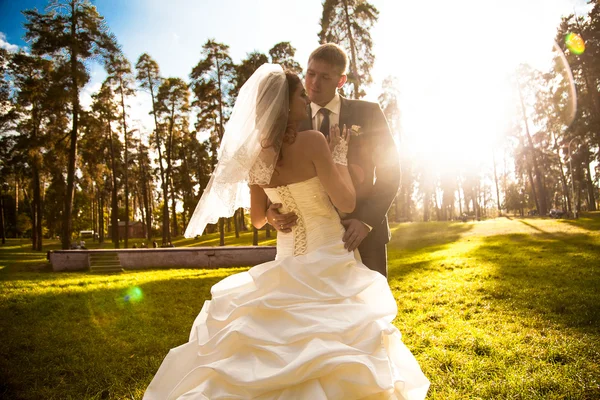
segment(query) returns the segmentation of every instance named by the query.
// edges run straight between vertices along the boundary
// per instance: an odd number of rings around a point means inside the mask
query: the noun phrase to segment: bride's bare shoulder
[[[304,147],[305,146],[311,147],[318,146],[327,146],[327,140],[321,132],[314,130],[307,130],[298,133],[297,138],[298,142]]]

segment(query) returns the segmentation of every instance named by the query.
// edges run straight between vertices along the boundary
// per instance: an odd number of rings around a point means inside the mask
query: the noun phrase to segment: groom
[[[311,103],[307,110],[307,118],[300,127],[300,131],[309,130],[317,130],[328,136],[330,126],[339,124],[340,128],[346,127],[352,130],[348,156],[348,167],[356,190],[357,202],[354,212],[344,217],[342,222],[346,230],[343,240],[348,251],[358,248],[363,263],[371,269],[379,272],[387,277],[387,244],[391,238],[386,214],[398,190],[400,179],[400,169],[397,150],[385,117],[377,103],[343,98],[336,91],[346,83],[347,77],[348,58],[344,50],[336,44],[328,43],[320,46],[312,52],[309,58],[305,84]],[[272,204],[267,211],[268,222],[279,231],[289,232],[295,221],[295,215],[278,213],[279,204]]]

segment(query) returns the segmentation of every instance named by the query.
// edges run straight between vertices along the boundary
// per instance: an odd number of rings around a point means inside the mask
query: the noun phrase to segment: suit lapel
[[[341,129],[345,123],[349,129],[350,126],[349,123],[350,116],[352,115],[351,109],[352,107],[352,103],[345,98],[341,96],[340,97],[341,102],[340,107],[340,112],[339,125]]]

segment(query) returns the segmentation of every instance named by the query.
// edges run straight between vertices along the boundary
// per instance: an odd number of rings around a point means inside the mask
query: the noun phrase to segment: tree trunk
[[[244,208],[240,208],[239,216],[240,226],[241,231],[247,231],[248,229],[245,220],[245,215]]]
[[[495,156],[495,153],[493,153],[493,168],[495,185],[497,198],[497,209],[501,216],[502,212],[500,201],[499,188],[497,172]]]
[[[253,246],[258,246],[258,229],[254,227],[253,228]]]
[[[125,225],[124,244],[124,248],[128,248],[129,230],[129,200],[128,171],[129,167],[128,146],[128,138],[126,120],[126,112],[124,100],[124,90],[122,78],[119,78],[120,85],[122,113],[122,123],[124,138],[124,149],[125,153],[124,168],[124,178],[125,200]]]
[[[437,190],[434,189],[433,191],[433,195],[436,212],[436,220],[438,221],[442,220],[442,214],[441,216],[442,208],[442,207],[437,197]]]
[[[534,147],[530,133],[527,120],[524,102],[522,96],[521,91],[519,85],[519,94],[526,134],[528,142],[529,151],[528,152],[535,174],[535,180],[539,193],[538,200],[536,200],[539,215],[547,215],[546,193],[544,185],[542,181],[542,176],[537,162],[537,158],[534,153],[535,148]],[[534,185],[533,180],[532,181],[532,185]]]
[[[154,212],[154,203],[152,195],[153,192],[149,182],[147,182],[146,190],[148,194],[148,201],[149,205],[148,209],[148,213],[150,217],[149,224],[149,239],[150,241],[153,237],[152,228],[152,224]]]
[[[428,188],[426,190],[423,202],[423,221],[425,222],[429,222],[430,218],[430,207],[431,193]]]
[[[473,207],[477,221],[480,221],[481,217],[481,214],[480,205],[478,201],[479,198],[476,187],[473,187],[471,197],[472,197]]]
[[[353,76],[354,96],[355,99],[359,99],[359,92],[360,80],[358,74],[357,67],[357,63],[356,48],[355,44],[349,15],[348,4],[347,0],[343,0],[345,18],[346,22],[346,32],[350,43],[351,57],[351,68]]]
[[[5,224],[4,213],[4,196],[1,192],[0,195],[0,235],[2,242],[3,246],[6,242]]]
[[[115,154],[112,134],[112,130],[110,126],[110,120],[107,124],[108,132],[109,144],[111,159],[111,176],[112,180],[111,197],[111,230],[110,235],[115,248],[120,248],[119,238],[118,219],[118,201],[117,194],[118,186],[117,188],[116,167]]]
[[[15,179],[15,217],[18,217],[19,213],[19,194],[20,190],[19,189],[19,183],[18,179]]]
[[[177,234],[176,230],[177,224],[176,218],[175,201],[175,194],[173,189],[172,178],[173,171],[172,167],[173,157],[173,140],[174,118],[175,106],[173,102],[170,116],[169,123],[166,153],[167,159],[167,169],[166,173],[167,185],[167,191],[165,191],[165,203],[169,201],[168,190],[170,189],[172,196],[172,209],[171,211],[173,219],[173,224],[175,228],[173,231],[176,236]],[[171,230],[169,229],[167,240],[169,242],[171,242]]]
[[[540,206],[538,201],[538,197],[536,192],[535,185],[532,173],[531,165],[528,162],[528,167],[527,169],[532,193],[532,197],[533,195],[536,206],[537,211],[538,209],[538,213],[540,213]]]
[[[553,133],[554,145],[555,143],[556,154],[559,165],[560,176],[563,195],[563,199],[566,198],[566,208],[563,204],[562,210],[565,211],[571,212],[570,196],[569,192],[568,185],[564,171],[562,160],[560,153],[560,147],[558,146],[558,142],[556,137]]]
[[[590,162],[589,151],[585,151],[586,177],[586,183],[588,199],[588,211],[596,211],[596,201],[594,191],[595,190],[594,185],[592,181],[591,175]]]
[[[405,200],[403,205],[404,207],[404,216],[408,221],[412,221],[411,206],[412,199],[411,195],[410,190],[406,189],[404,196]]]
[[[224,234],[224,218],[222,217],[220,218],[219,219],[219,229],[220,237],[219,246],[223,246],[225,245]]]
[[[182,226],[185,228],[187,225],[186,213],[184,209],[184,212],[181,213]],[[182,233],[183,234],[185,231],[182,232]]]
[[[72,113],[72,129],[70,135],[70,144],[67,171],[67,184],[65,196],[62,226],[62,235],[61,240],[63,249],[70,249],[72,226],[72,209],[74,196],[75,172],[77,153],[78,120],[80,107],[79,100],[78,76],[77,63],[78,54],[76,46],[71,45],[70,50],[70,66]],[[76,8],[76,2],[71,2],[71,37],[75,37],[77,33],[78,27]]]
[[[100,244],[104,243],[104,238],[105,240],[104,233],[104,191],[99,191],[98,206],[98,239]]]
[[[459,187],[457,189],[458,195],[459,213],[459,218],[462,217],[463,212],[462,209],[462,202],[461,189],[460,184]]]
[[[159,166],[161,178],[161,186],[163,194],[162,225],[162,240],[164,244],[169,239],[170,241],[169,227],[170,221],[169,223],[168,196],[168,188],[165,175],[165,169],[163,165],[163,158],[160,139],[159,124],[158,125],[155,97],[152,82],[150,78],[152,76],[149,67],[147,69],[147,74],[149,78],[149,86],[151,95],[153,110],[153,114],[155,125],[156,142],[159,158]]]
[[[141,182],[141,192],[143,200],[143,208],[145,217],[144,221],[146,226],[146,238],[150,243],[151,239],[152,217],[150,210],[148,187],[148,185],[145,165],[141,158],[142,154],[140,157],[140,164],[142,177]]]
[[[32,163],[33,177],[33,205],[34,213],[35,217],[33,223],[33,249],[38,251],[42,251],[42,225],[43,207],[41,197],[40,180],[39,167],[36,162]]]
[[[239,238],[240,236],[239,218],[238,215],[240,210],[239,209],[234,212],[233,223],[234,221],[235,234],[235,238]]]
[[[176,201],[175,192],[172,179],[170,179],[171,201],[172,201],[171,206],[172,217],[173,227],[173,234],[175,237],[179,235],[178,228],[178,224],[176,212]],[[171,237],[169,235],[169,241],[171,241]]]

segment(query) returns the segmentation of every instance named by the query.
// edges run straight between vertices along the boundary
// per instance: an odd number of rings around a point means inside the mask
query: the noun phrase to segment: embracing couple
[[[299,77],[273,64],[262,65],[242,87],[219,149],[219,162],[186,230],[186,237],[202,233],[207,223],[232,215],[238,207],[250,207],[253,226],[262,227],[268,222],[278,230],[276,259],[223,279],[211,288],[212,299],[205,303],[193,324],[188,343],[170,350],[145,393],[146,399],[424,399],[430,384],[392,322],[397,312],[396,302],[387,283],[386,245],[390,236],[386,214],[398,188],[400,172],[396,148],[383,113],[376,103],[345,99],[336,92],[346,82],[347,56],[339,46],[325,43],[310,55],[305,81],[306,91]]]

